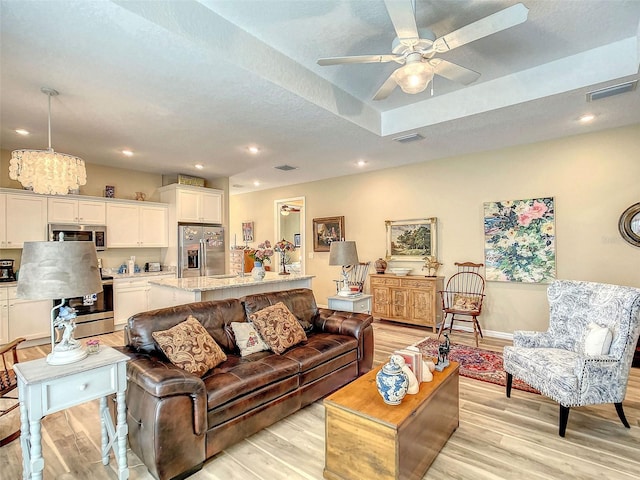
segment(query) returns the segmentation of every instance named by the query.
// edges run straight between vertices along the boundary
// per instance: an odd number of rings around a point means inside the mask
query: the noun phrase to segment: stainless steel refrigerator
[[[178,270],[179,277],[188,277],[220,275],[225,273],[225,259],[224,230],[221,225],[205,224],[179,224],[179,241]]]

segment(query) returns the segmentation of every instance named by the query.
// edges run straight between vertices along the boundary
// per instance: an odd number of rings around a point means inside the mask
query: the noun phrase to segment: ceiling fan
[[[372,100],[381,100],[388,97],[398,84],[405,93],[414,94],[424,91],[435,74],[451,80],[466,85],[478,80],[480,73],[474,71],[440,58],[435,58],[436,54],[444,53],[466,44],[522,23],[527,20],[528,10],[521,2],[438,38],[427,28],[417,29],[414,10],[414,0],[385,0],[385,4],[395,29],[397,36],[392,43],[392,54],[321,58],[316,62],[322,66],[358,63],[385,63],[393,61],[402,65],[391,74],[376,93]]]
[[[281,206],[280,213],[281,215],[286,216],[293,212],[296,213],[296,212],[300,212],[301,210],[299,207],[285,204]]]

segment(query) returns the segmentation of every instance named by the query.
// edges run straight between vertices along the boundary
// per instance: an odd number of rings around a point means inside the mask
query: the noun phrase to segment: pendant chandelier
[[[64,195],[72,191],[76,191],[80,185],[86,185],[86,172],[84,160],[76,156],[55,152],[52,147],[51,140],[51,97],[59,95],[57,91],[50,88],[42,87],[41,91],[48,96],[48,132],[49,146],[47,150],[33,150],[25,149],[12,151],[9,169],[9,177],[20,182],[25,189],[33,189],[34,193]]]

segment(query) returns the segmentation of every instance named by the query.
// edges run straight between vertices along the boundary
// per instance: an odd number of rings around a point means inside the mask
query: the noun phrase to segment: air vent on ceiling
[[[592,91],[586,94],[587,101],[589,102],[624,93],[630,92],[635,90],[638,82],[638,80],[632,80],[634,81],[627,82],[620,84]]]
[[[406,135],[400,136],[393,138],[393,140],[398,142],[401,143],[407,143],[417,141],[424,139],[424,137],[420,134],[414,132]]]
[[[295,167],[288,165],[284,165],[273,167],[282,171],[288,171],[297,169],[297,167]]]
[[[238,184],[233,184],[232,187],[235,188],[244,188],[244,185]]]

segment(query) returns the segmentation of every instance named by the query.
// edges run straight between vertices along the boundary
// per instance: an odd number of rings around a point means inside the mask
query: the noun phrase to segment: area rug
[[[474,347],[453,343],[450,343],[450,348],[449,359],[460,364],[459,374],[466,377],[491,383],[504,386],[506,385],[506,373],[503,368],[503,358],[501,353],[481,349]],[[438,347],[441,342],[432,338],[428,337],[414,345],[424,354],[432,357],[436,359],[438,355]],[[513,377],[512,388],[534,393],[540,393],[520,380]]]

